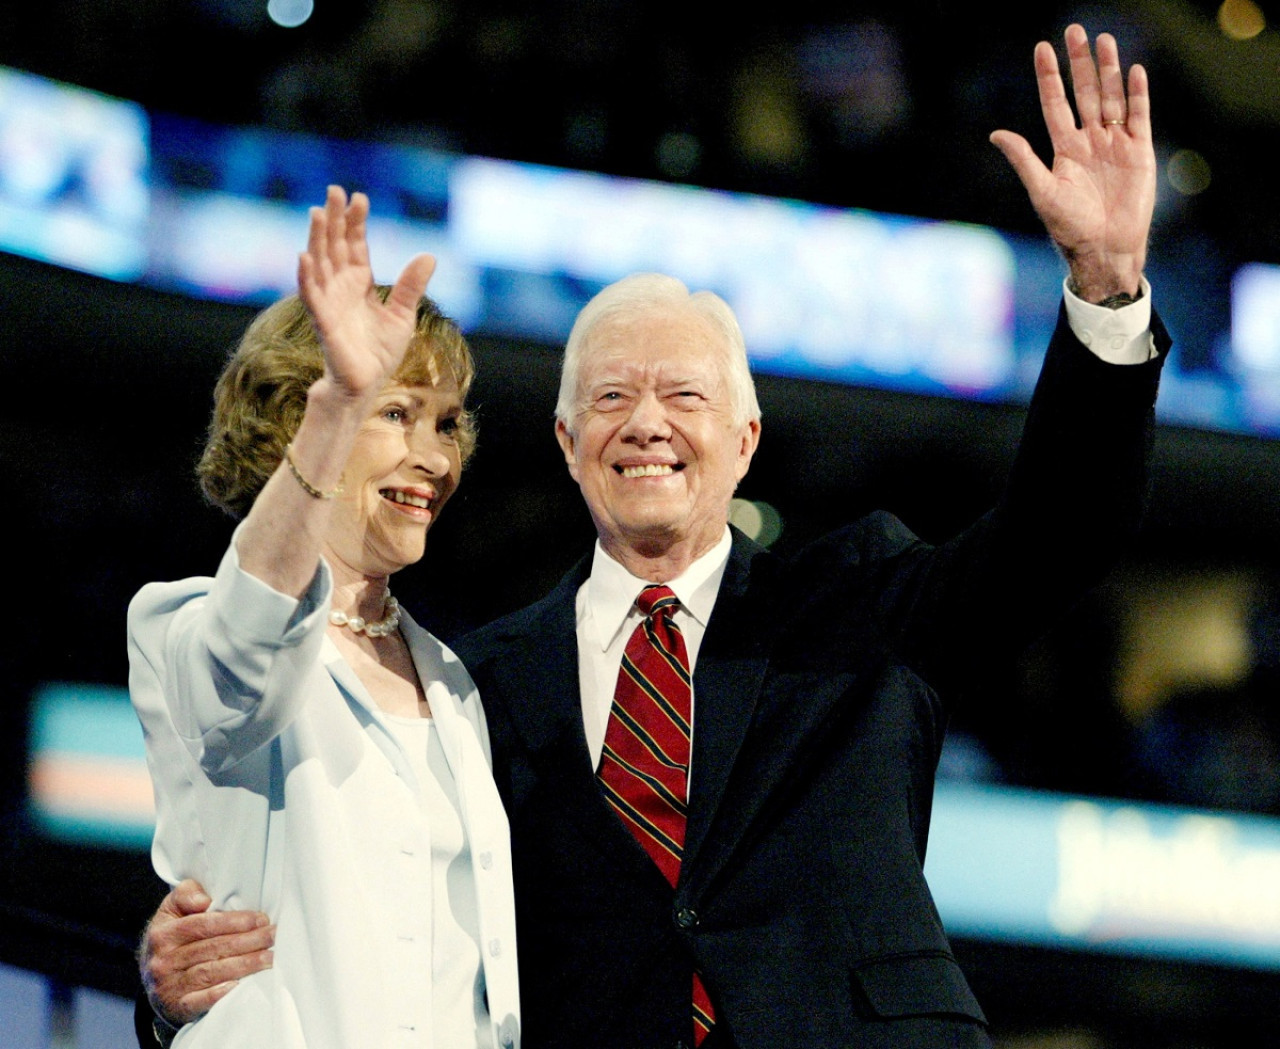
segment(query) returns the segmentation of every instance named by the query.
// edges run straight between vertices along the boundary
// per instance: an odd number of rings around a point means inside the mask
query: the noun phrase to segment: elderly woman
[[[434,264],[429,256],[414,258],[390,290],[372,285],[365,234],[368,200],[331,186],[324,208],[312,209],[309,242],[299,262],[299,293],[268,308],[252,323],[221,378],[199,477],[210,499],[242,519],[215,576],[147,585],[129,610],[130,688],[145,734],[158,809],[152,861],[168,883],[194,878],[207,889],[213,909],[262,911],[276,927],[273,967],[227,986],[208,1014],[179,1031],[175,1044],[187,1047],[509,1047],[519,1043],[519,1013],[507,820],[490,773],[487,728],[474,684],[455,656],[398,607],[390,577],[422,558],[429,528],[455,489],[475,436],[463,401],[472,377],[472,361],[460,332],[422,294]]]

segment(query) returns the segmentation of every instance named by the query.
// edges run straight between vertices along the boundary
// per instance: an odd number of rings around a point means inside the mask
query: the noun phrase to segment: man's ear
[[[557,418],[555,425],[555,432],[556,438],[561,447],[570,475],[577,482],[578,476],[575,441],[573,435],[569,432],[565,423]]]
[[[736,480],[741,481],[748,471],[753,457],[758,447],[761,433],[761,423],[759,419],[754,419],[749,421],[742,431],[739,451],[736,464]]]

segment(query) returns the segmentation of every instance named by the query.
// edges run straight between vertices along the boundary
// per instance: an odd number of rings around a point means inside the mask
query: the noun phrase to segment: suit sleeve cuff
[[[1151,287],[1144,276],[1141,280],[1141,295],[1134,303],[1115,309],[1086,302],[1074,294],[1064,280],[1064,300],[1068,322],[1077,339],[1101,360],[1114,364],[1139,364],[1155,358],[1158,354],[1151,331]]]

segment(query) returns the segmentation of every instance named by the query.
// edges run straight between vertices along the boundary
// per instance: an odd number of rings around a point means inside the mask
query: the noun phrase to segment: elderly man
[[[663,277],[635,276],[606,289],[582,311],[566,350],[555,432],[600,537],[596,549],[543,600],[484,629],[455,646],[478,684],[490,719],[496,772],[512,826],[525,1049],[675,1047],[774,1049],[791,1046],[986,1047],[985,1019],[953,957],[922,873],[936,765],[951,707],[995,660],[1005,658],[1106,570],[1139,523],[1154,400],[1168,339],[1152,317],[1142,274],[1156,182],[1145,72],[1134,66],[1125,85],[1114,39],[1098,37],[1096,65],[1082,27],[1066,30],[1079,127],[1068,104],[1052,47],[1042,43],[1034,55],[1043,109],[1056,155],[1050,171],[1014,133],[993,134],[1071,268],[1065,301],[1003,500],[952,542],[932,548],[887,515],[875,515],[826,537],[784,562],[727,526],[728,504],[761,439],[760,418],[738,326],[724,302]],[[185,885],[170,895],[147,936],[154,996],[180,1019],[208,1007],[230,980],[264,965],[271,931],[260,916],[195,914],[208,904]]]

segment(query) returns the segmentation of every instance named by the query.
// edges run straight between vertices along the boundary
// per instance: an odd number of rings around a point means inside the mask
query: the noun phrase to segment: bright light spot
[[[1186,196],[1193,196],[1207,189],[1211,181],[1211,169],[1206,159],[1196,151],[1188,149],[1180,149],[1172,155],[1166,168],[1166,175],[1171,186],[1178,192]]]
[[[1279,388],[1280,368],[1280,266],[1252,263],[1240,267],[1232,278],[1231,301],[1231,353],[1234,369],[1253,377],[1248,385],[1257,390],[1273,390]]]
[[[277,24],[286,28],[291,28],[299,26],[306,22],[312,15],[314,8],[313,0],[268,0],[267,7],[268,16]]]
[[[782,530],[782,519],[777,510],[767,503],[736,498],[731,501],[729,515],[729,522],[762,546],[770,547],[780,535]]]
[[[1224,0],[1218,10],[1217,19],[1222,32],[1231,39],[1240,40],[1252,39],[1260,34],[1266,27],[1265,15],[1253,0]]]

